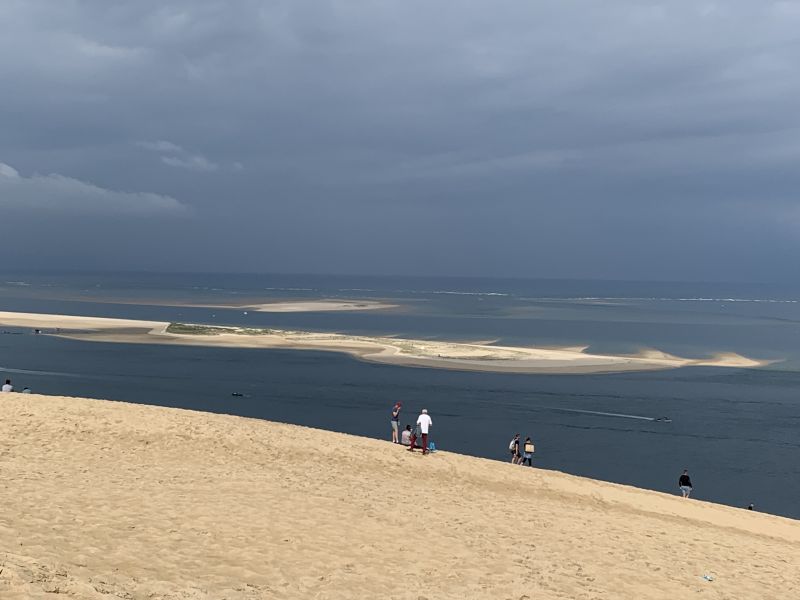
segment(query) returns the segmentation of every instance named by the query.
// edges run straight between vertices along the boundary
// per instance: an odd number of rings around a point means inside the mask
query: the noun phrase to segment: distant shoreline
[[[123,343],[173,344],[198,346],[329,351],[345,353],[367,361],[401,366],[508,373],[527,373],[580,374],[673,369],[688,366],[707,366],[737,368],[757,368],[774,362],[753,359],[732,353],[721,353],[706,359],[684,358],[649,349],[633,355],[604,355],[587,353],[585,347],[543,348],[493,345],[481,342],[456,342],[276,329],[175,323],[108,318],[32,313],[0,312],[0,325],[39,329],[45,334],[86,341]]]
[[[71,302],[80,302],[87,303],[102,302],[107,304],[141,306],[140,305],[183,308],[207,308],[225,310],[234,310],[275,313],[330,312],[348,312],[384,310],[399,308],[400,304],[378,300],[354,299],[334,299],[330,298],[312,299],[272,300],[264,302],[247,302],[236,304],[229,304],[181,301],[177,300],[168,301],[151,299],[144,299],[137,301],[103,298],[102,300],[84,297],[68,297],[61,299]]]

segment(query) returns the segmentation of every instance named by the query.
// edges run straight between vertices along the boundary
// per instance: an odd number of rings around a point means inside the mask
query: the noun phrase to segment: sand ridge
[[[800,585],[800,522],[557,473],[442,452],[424,457],[383,441],[251,419],[134,404],[2,393],[3,418],[0,422],[0,506],[0,599],[15,600],[60,597],[92,600],[101,598],[238,600],[264,598],[510,599],[661,599],[699,595],[706,598],[787,599]]]
[[[655,350],[647,350],[635,355],[604,355],[587,353],[587,347],[543,348],[502,346],[493,344],[411,339],[389,336],[364,336],[347,334],[196,324],[184,324],[62,315],[41,315],[30,313],[0,312],[0,324],[11,326],[37,327],[53,334],[52,328],[59,328],[62,337],[91,341],[135,343],[156,343],[228,347],[301,349],[343,352],[369,361],[408,366],[478,371],[532,373],[592,373],[668,369],[690,366],[709,366],[747,368],[759,367],[770,363],[731,353],[722,353],[707,359],[682,358]]]
[[[321,300],[297,300],[281,302],[270,302],[251,305],[244,308],[261,312],[329,312],[375,310],[384,310],[398,307],[398,305],[374,300],[342,300],[325,299]]]
[[[82,296],[59,296],[59,299],[74,302],[96,302],[119,305],[181,307],[188,308],[211,308],[215,309],[281,313],[286,312],[347,312],[381,310],[400,308],[399,304],[383,300],[347,299],[322,298],[316,299],[271,300],[267,301],[214,302],[200,302],[175,299],[168,300],[153,298],[142,298],[137,301],[124,298],[113,298],[105,297],[95,298]]]

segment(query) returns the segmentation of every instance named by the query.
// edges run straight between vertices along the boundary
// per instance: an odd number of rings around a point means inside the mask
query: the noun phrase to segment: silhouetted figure
[[[684,469],[683,474],[679,478],[679,488],[681,491],[684,498],[689,498],[691,492],[693,488],[690,478],[688,474],[688,470]]]

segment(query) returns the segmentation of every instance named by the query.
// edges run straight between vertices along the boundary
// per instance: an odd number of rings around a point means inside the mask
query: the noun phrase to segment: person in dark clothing
[[[523,452],[521,460],[520,459],[519,464],[524,466],[526,463],[530,466],[532,466],[532,458],[535,448],[535,447],[530,437],[526,437],[526,439],[523,448]]]
[[[684,469],[683,474],[679,478],[679,488],[681,491],[684,498],[689,498],[691,492],[693,488],[690,478],[688,474],[688,470]]]
[[[511,464],[518,464],[521,458],[520,447],[520,435],[518,432],[511,441],[509,445],[509,449],[511,456]]]
[[[402,403],[398,401],[392,408],[391,413],[391,420],[390,420],[392,436],[392,443],[399,443],[399,439],[398,434],[400,414],[402,407]]]

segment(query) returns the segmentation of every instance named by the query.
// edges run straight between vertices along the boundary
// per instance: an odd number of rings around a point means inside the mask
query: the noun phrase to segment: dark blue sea
[[[800,519],[800,289],[780,285],[364,277],[285,275],[7,273],[0,276],[0,310],[151,319],[464,340],[488,340],[517,345],[588,345],[595,352],[627,352],[650,348],[698,358],[725,351],[777,362],[760,369],[687,368],[660,372],[595,375],[530,375],[463,372],[371,364],[338,353],[119,344],[71,341],[7,327],[0,337],[0,375],[42,393],[113,399],[269,419],[388,439],[390,406],[398,399],[404,402],[403,424],[413,422],[420,408],[428,408],[434,420],[434,440],[439,448],[506,461],[508,441],[516,431],[535,439],[537,466],[676,494],[680,470],[690,469],[697,498],[743,507],[752,502],[758,510]],[[246,304],[277,299],[384,299],[399,305],[395,310],[338,313],[260,313],[162,304]],[[313,459],[313,433],[309,433],[309,457]],[[649,420],[667,415],[671,422]]]

